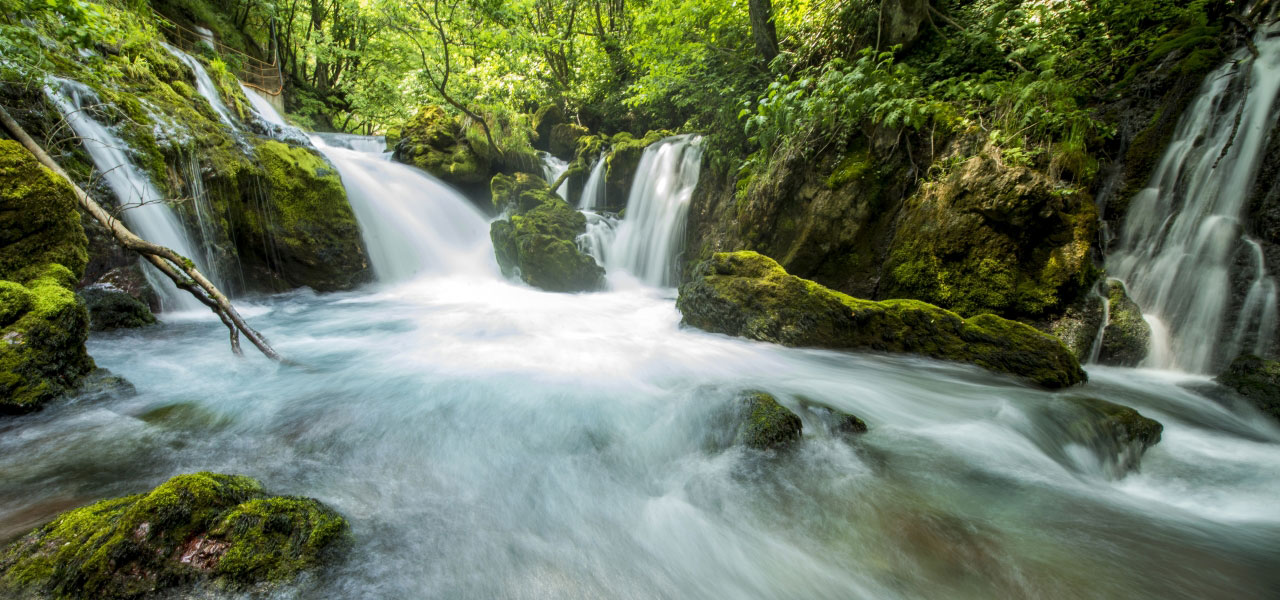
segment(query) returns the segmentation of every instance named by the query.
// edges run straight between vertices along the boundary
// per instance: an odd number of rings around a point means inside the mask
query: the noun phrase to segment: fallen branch
[[[139,237],[128,229],[121,221],[104,209],[71,179],[69,175],[44,151],[10,115],[4,108],[0,106],[0,121],[8,132],[43,164],[70,184],[81,207],[110,231],[115,239],[126,248],[138,253],[172,281],[177,287],[190,293],[215,313],[229,329],[232,351],[238,355],[242,355],[239,339],[241,333],[267,357],[277,361],[283,361],[281,357],[260,334],[243,320],[224,294],[219,290],[197,269],[192,261],[168,248],[151,243]]]

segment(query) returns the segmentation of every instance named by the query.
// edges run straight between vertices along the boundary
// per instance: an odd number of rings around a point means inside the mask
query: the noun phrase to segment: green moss
[[[0,412],[22,412],[32,410],[72,389],[95,365],[83,347],[88,333],[88,316],[72,291],[87,264],[87,238],[82,230],[71,186],[42,166],[18,143],[0,139]]]
[[[241,239],[271,240],[282,264],[278,267],[291,284],[308,286],[319,291],[349,289],[369,278],[369,267],[358,225],[337,172],[319,155],[307,148],[289,146],[277,141],[263,141],[256,145],[256,154],[264,171],[270,200],[269,211],[244,211]]]
[[[1132,367],[1138,366],[1147,355],[1151,332],[1150,326],[1143,317],[1140,308],[1128,295],[1122,282],[1113,280],[1108,283],[1108,322],[1103,331],[1103,336],[1098,359],[1103,364]]]
[[[425,106],[401,129],[395,152],[396,160],[415,166],[450,183],[457,184],[467,184],[482,183],[492,176],[490,161],[474,149],[458,122],[438,106]]]
[[[985,313],[965,320],[953,313],[921,301],[903,299],[878,302],[854,298],[786,273],[775,261],[756,252],[718,253],[695,269],[693,280],[681,287],[677,303],[686,324],[710,331],[788,345],[909,353],[975,364],[991,370],[1023,376],[1045,387],[1063,387],[1082,382],[1087,378],[1076,360],[1059,341],[1028,326]]]
[[[495,221],[490,232],[499,266],[507,277],[518,275],[529,285],[550,291],[567,292],[595,290],[603,283],[604,270],[577,247],[576,238],[586,231],[585,217],[552,192],[543,179],[522,173],[515,176],[496,175],[490,185],[495,207],[510,214],[509,221]]]
[[[868,151],[863,151],[849,154],[838,163],[831,174],[826,180],[827,188],[834,190],[852,182],[859,181],[874,168],[873,160]]]
[[[156,318],[147,305],[125,292],[108,286],[94,285],[81,289],[78,293],[88,311],[90,319],[90,328],[95,331],[104,331],[116,329],[141,327],[156,323]]]
[[[148,493],[108,500],[65,513],[10,545],[0,555],[0,589],[46,594],[54,597],[107,599],[133,598],[202,581],[237,587],[263,582],[282,581],[316,565],[347,533],[346,521],[313,499],[266,496],[260,483],[249,477],[204,473],[176,476]]]
[[[1092,416],[1089,420],[1074,424],[1078,428],[1103,431],[1121,445],[1136,443],[1145,449],[1159,442],[1163,429],[1162,424],[1144,416],[1134,409],[1096,398],[1071,398],[1066,400],[1083,409]]]
[[[771,395],[760,392],[753,392],[743,399],[746,415],[739,437],[747,446],[761,450],[774,449],[787,446],[799,440],[802,435],[802,422],[797,415],[782,405]]]

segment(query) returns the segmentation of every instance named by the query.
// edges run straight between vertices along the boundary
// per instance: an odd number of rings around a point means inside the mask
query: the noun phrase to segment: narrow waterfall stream
[[[1169,351],[1151,353],[1146,363],[1154,367],[1201,373],[1217,372],[1240,351],[1266,354],[1277,335],[1277,289],[1261,253],[1251,251],[1241,231],[1241,221],[1264,154],[1263,150],[1277,118],[1276,99],[1280,91],[1280,36],[1264,29],[1254,40],[1260,55],[1254,59],[1246,49],[1207,77],[1198,98],[1182,117],[1175,134],[1149,184],[1131,203],[1116,250],[1107,260],[1107,271],[1125,282],[1139,304],[1168,330]],[[1253,261],[1245,303],[1235,315],[1230,312],[1233,264],[1242,251]]]
[[[133,162],[127,154],[129,145],[91,115],[100,101],[91,88],[74,81],[58,79],[51,81],[44,91],[79,138],[94,163],[96,175],[104,180],[116,196],[125,223],[137,234],[147,240],[170,248],[196,262],[197,266],[217,285],[223,285],[204,261],[205,253],[193,243],[176,214],[150,180]],[[163,309],[169,311],[208,311],[187,292],[179,290],[166,278],[148,265],[145,272],[160,296]]]
[[[379,281],[363,290],[319,295],[305,289],[258,299],[241,310],[298,368],[230,355],[223,326],[211,316],[93,335],[88,346],[97,363],[137,385],[136,397],[75,400],[0,425],[0,537],[10,539],[69,506],[149,488],[173,474],[207,470],[256,476],[274,492],[317,497],[349,518],[354,540],[344,560],[272,598],[958,598],[1068,598],[1087,590],[1100,598],[1267,598],[1280,588],[1279,428],[1256,412],[1223,406],[1198,391],[1208,378],[1176,372],[1091,367],[1088,385],[1052,393],[975,367],[906,356],[795,349],[682,328],[670,286],[702,155],[697,136],[668,138],[646,150],[616,238],[600,261],[643,282],[585,294],[549,294],[501,278],[493,257],[488,219],[453,189],[417,169],[390,161],[382,138],[315,133],[310,140],[341,173]],[[1054,411],[1069,397],[1101,397],[1133,407],[1164,424],[1163,440],[1144,454],[1139,470],[1120,470],[1102,452],[1092,431],[1063,425]],[[803,418],[805,438],[790,452],[760,452],[735,444],[725,424],[746,389],[771,392]],[[824,406],[859,415],[872,429],[852,441],[829,429],[818,415]]]
[[[224,124],[233,129],[237,129],[236,121],[223,101],[215,85],[202,64],[192,56],[166,43],[162,46],[171,54],[193,71],[197,85],[197,91],[210,105]]]

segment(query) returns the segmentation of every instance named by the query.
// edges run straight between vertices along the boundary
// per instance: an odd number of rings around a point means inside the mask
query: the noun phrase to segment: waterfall
[[[543,169],[544,177],[549,185],[553,185],[568,169],[569,163],[548,153],[542,153]],[[556,194],[567,201],[569,184],[567,177],[564,182],[554,190]]]
[[[496,274],[497,268],[488,232],[488,219],[462,195],[435,178],[415,168],[391,161],[383,138],[337,134],[313,134],[311,142],[338,170],[362,233],[375,274],[383,282],[405,281],[426,273],[439,275]]]
[[[257,92],[241,84],[241,88],[254,110],[262,120],[269,124],[283,128],[290,127],[279,113],[272,105],[269,101]]]
[[[203,272],[214,281],[221,281],[225,283],[231,280],[221,267],[216,246],[218,235],[216,217],[204,181],[204,175],[201,170],[194,148],[186,148],[180,159],[180,167],[187,185],[188,203],[201,236],[197,242],[203,251],[203,263],[208,270]],[[244,280],[237,256],[235,258],[235,281],[243,288]]]
[[[1095,365],[1099,360],[1104,338],[1110,319],[1110,306],[1109,283],[1114,280],[1109,279],[1094,286],[1091,291],[1091,295],[1097,298],[1101,304],[1102,310],[1101,320],[1093,340],[1086,363]]]
[[[701,137],[693,135],[681,135],[667,138],[652,145],[644,151],[629,193],[625,218],[618,228],[616,240],[609,251],[608,268],[626,270],[650,285],[669,286],[677,283],[674,268],[678,254],[682,249],[685,224],[690,202],[698,180],[702,154]]]
[[[605,161],[602,157],[596,160],[585,184],[579,203],[579,209],[584,210],[592,210],[606,205],[605,176]]]
[[[1197,99],[1182,117],[1171,142],[1146,188],[1133,198],[1116,251],[1107,260],[1107,270],[1125,282],[1137,302],[1168,332],[1168,351],[1147,359],[1150,366],[1209,373],[1231,359],[1230,331],[1241,344],[1247,338],[1256,338],[1253,351],[1266,352],[1276,330],[1276,285],[1258,252],[1246,305],[1232,324],[1230,288],[1233,262],[1246,245],[1241,226],[1249,191],[1253,188],[1268,137],[1277,120],[1272,106],[1280,89],[1280,37],[1269,37],[1269,31],[1260,31],[1255,41],[1260,54],[1256,59],[1244,50],[1208,76]]]
[[[205,98],[223,123],[227,125],[234,130],[238,130],[235,120],[221,98],[215,85],[202,64],[198,60],[186,53],[166,43],[161,44],[167,51],[189,67],[193,71],[196,80],[198,93]]]
[[[167,247],[196,262],[198,268],[217,285],[222,285],[204,262],[204,253],[197,251],[176,214],[150,180],[131,160],[126,152],[128,145],[106,127],[92,118],[89,113],[100,102],[92,89],[78,82],[53,78],[45,88],[46,95],[57,107],[81,141],[93,162],[97,173],[114,193],[126,224],[143,239]],[[179,290],[166,278],[148,265],[146,270],[148,278],[159,294],[164,310],[203,310],[204,306],[187,292]]]

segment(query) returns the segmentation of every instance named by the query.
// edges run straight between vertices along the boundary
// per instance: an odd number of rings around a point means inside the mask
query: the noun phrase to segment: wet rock
[[[510,215],[508,220],[495,221],[491,227],[491,235],[497,260],[502,271],[508,277],[518,276],[529,285],[553,292],[578,292],[598,289],[603,283],[604,270],[589,256],[578,248],[576,238],[586,231],[585,217],[552,192],[544,180],[536,176],[520,173],[513,177],[496,175],[491,184],[492,196],[495,207]]]
[[[789,446],[801,438],[803,426],[801,420],[795,413],[783,406],[771,395],[760,392],[754,392],[742,399],[743,419],[738,438],[743,443],[752,448],[760,450],[777,449]]]
[[[125,292],[147,306],[153,313],[160,310],[160,303],[158,294],[147,279],[140,264],[135,260],[131,264],[112,269],[101,276],[94,283],[108,285]]]
[[[553,128],[567,122],[563,109],[558,104],[549,104],[540,107],[533,117],[533,125],[536,137],[534,144],[536,149],[544,151],[551,151],[552,135]]]
[[[1249,401],[1261,411],[1275,420],[1280,421],[1280,362],[1265,359],[1252,355],[1242,355],[1234,360],[1222,374],[1217,377],[1216,382],[1235,391]]]
[[[1066,309],[1060,317],[1036,326],[1058,338],[1082,364],[1089,359],[1095,342],[1101,329],[1104,317],[1104,300],[1098,293],[1086,294]]]
[[[301,572],[322,565],[349,535],[347,521],[315,499],[267,495],[259,482],[251,478],[203,472],[175,477],[147,493],[106,500],[65,513],[7,546],[0,554],[0,590],[23,597],[90,598],[150,598],[179,589],[208,586],[234,590],[287,583]]]
[[[1098,361],[1103,364],[1116,366],[1135,367],[1145,359],[1148,353],[1151,334],[1150,326],[1143,317],[1140,308],[1127,294],[1124,283],[1113,280],[1108,283],[1109,319],[1104,331]]]
[[[108,284],[95,284],[82,289],[77,293],[84,303],[89,313],[91,331],[106,331],[123,328],[137,328],[156,323],[156,318],[147,306],[129,294]]]
[[[570,123],[560,123],[551,128],[549,148],[550,153],[560,158],[567,160],[573,158],[578,144],[578,140],[589,133],[585,127]]]
[[[96,368],[85,348],[89,321],[87,312],[73,291],[87,264],[87,240],[82,229],[72,189],[64,180],[43,167],[18,143],[0,139],[0,414],[25,412],[37,409],[47,402],[75,389],[82,377]]]
[[[1058,340],[1023,324],[986,314],[964,319],[953,313],[922,302],[910,300],[871,301],[854,298],[786,273],[775,261],[756,252],[718,253],[697,267],[692,281],[681,286],[677,303],[686,324],[704,330],[791,346],[854,349],[917,354],[939,359],[971,363],[988,369],[1026,377],[1045,387],[1061,388],[1087,380],[1077,361]]]
[[[868,426],[862,419],[854,415],[826,406],[815,404],[804,398],[799,398],[807,413],[823,423],[831,433],[842,436],[854,436],[868,432]]]
[[[259,262],[284,280],[285,288],[304,286],[320,291],[348,290],[368,281],[372,276],[359,228],[338,174],[326,160],[310,148],[291,146],[275,141],[265,141],[256,145],[257,156],[266,174],[271,206],[261,211],[244,211],[240,238],[265,241],[257,251],[261,254],[241,257],[249,263]]]
[[[1038,441],[1042,444],[1053,444],[1047,450],[1066,459],[1068,464],[1083,468],[1079,457],[1070,455],[1065,444],[1073,444],[1091,452],[1104,475],[1116,479],[1138,468],[1140,460],[1145,451],[1160,441],[1163,429],[1162,424],[1141,414],[1132,408],[1096,398],[1067,398],[1053,401],[1048,408],[1049,423]]]
[[[473,184],[487,182],[492,175],[490,161],[466,139],[459,124],[439,106],[425,106],[402,129],[394,154],[395,160],[418,167],[449,183],[458,184]]]
[[[107,369],[97,368],[82,381],[77,394],[77,400],[83,402],[93,402],[110,399],[120,399],[132,397],[137,394],[135,386],[125,378],[116,375]]]

